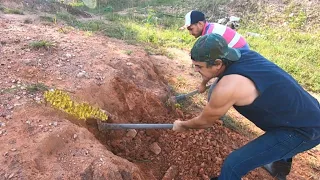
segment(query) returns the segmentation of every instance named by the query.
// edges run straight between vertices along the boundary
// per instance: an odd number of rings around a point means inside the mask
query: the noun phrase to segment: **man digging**
[[[231,106],[261,129],[265,131],[263,135],[250,142],[244,146],[232,152],[224,161],[219,177],[212,177],[211,180],[239,180],[250,171],[263,165],[271,174],[279,179],[285,179],[290,172],[292,157],[297,154],[310,149],[316,146],[320,143],[320,107],[319,102],[306,91],[287,73],[279,67],[256,52],[250,50],[229,48],[227,43],[223,37],[217,34],[209,34],[199,38],[194,45],[191,51],[191,58],[196,72],[198,72],[207,79],[218,77],[218,83],[211,94],[211,98],[198,117],[185,121],[175,120],[172,130],[181,132],[190,129],[199,129],[211,127],[219,118],[226,113]]]

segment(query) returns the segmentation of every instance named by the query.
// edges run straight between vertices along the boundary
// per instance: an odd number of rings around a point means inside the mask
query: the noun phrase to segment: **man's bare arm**
[[[228,111],[228,110],[236,101],[236,97],[235,93],[237,84],[237,82],[232,81],[232,77],[227,77],[227,76],[220,80],[220,81],[217,85],[213,91],[212,96],[210,99],[209,103],[205,106],[202,112],[199,116],[187,121],[184,121],[182,124],[183,127],[188,128],[204,128],[211,127],[213,123],[217,120]]]
[[[231,106],[235,105],[242,106],[251,104],[259,95],[259,93],[254,84],[251,80],[243,76],[235,74],[231,74],[233,75],[228,75],[223,77],[219,82],[213,91],[211,96],[210,101],[205,107],[201,114],[197,117],[187,121],[182,121],[176,120],[174,123],[173,130],[178,131],[184,131],[190,128],[204,128],[211,127],[216,120],[226,113]]]

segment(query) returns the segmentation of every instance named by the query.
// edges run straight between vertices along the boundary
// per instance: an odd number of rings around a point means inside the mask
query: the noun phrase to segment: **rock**
[[[137,135],[137,131],[135,129],[132,129],[128,130],[128,131],[126,135],[128,137],[133,138]]]
[[[156,142],[152,143],[149,147],[151,152],[152,152],[157,155],[160,154],[161,150],[161,149],[158,144],[159,143]]]
[[[178,167],[174,165],[172,165],[166,172],[162,179],[163,180],[170,180],[175,179],[175,178],[178,174]]]
[[[75,135],[74,133],[73,138],[76,139],[78,135],[76,133]]]
[[[0,123],[0,127],[5,127],[7,125],[5,123],[1,122]]]
[[[14,177],[14,173],[11,173],[8,178],[10,179]]]
[[[126,65],[128,66],[132,66],[134,64],[130,62],[127,62]]]
[[[82,71],[78,73],[76,77],[80,78],[87,77],[89,76],[87,75],[86,71]]]
[[[71,58],[72,56],[73,55],[68,53],[66,54],[65,55],[66,58]]]

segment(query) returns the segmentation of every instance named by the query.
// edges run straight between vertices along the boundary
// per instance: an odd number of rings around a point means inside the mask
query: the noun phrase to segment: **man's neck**
[[[202,35],[201,36],[205,35],[206,33],[207,26],[210,24],[207,22],[206,21],[202,31]]]

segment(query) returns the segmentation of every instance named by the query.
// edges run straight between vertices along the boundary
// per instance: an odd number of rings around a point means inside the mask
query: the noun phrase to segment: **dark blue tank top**
[[[281,128],[294,129],[302,133],[311,139],[315,139],[320,138],[320,107],[319,102],[301,87],[289,74],[273,63],[254,51],[248,50],[240,50],[242,55],[240,60],[230,65],[226,70],[222,76],[233,74],[238,74],[246,77],[253,81],[259,93],[259,95],[252,104],[244,106],[234,106],[234,108],[257,126],[263,130],[268,131]]]

